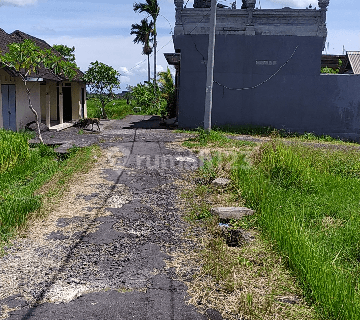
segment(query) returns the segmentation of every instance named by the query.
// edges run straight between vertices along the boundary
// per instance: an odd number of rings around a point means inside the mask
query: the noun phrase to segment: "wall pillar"
[[[86,86],[84,86],[84,104],[83,102],[84,108],[84,118],[87,118],[87,97]]]
[[[78,118],[81,119],[82,117],[82,94],[81,90],[82,92],[82,88],[79,82],[77,88],[79,93],[78,106]]]
[[[45,110],[46,114],[46,125],[49,129],[50,127],[50,120],[51,104],[51,97],[49,92],[46,92],[46,106]],[[49,90],[49,88],[46,89]]]
[[[60,84],[59,87],[59,118],[60,124],[63,124],[64,120],[63,122],[63,99],[62,84]]]

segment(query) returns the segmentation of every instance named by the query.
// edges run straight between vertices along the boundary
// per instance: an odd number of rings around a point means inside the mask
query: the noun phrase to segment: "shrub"
[[[161,94],[161,92],[158,86],[154,86],[154,84],[148,82],[144,84],[140,83],[134,87],[130,87],[131,93],[132,103],[134,103],[136,107],[141,107],[141,113],[159,115],[165,115],[166,105],[166,101]]]

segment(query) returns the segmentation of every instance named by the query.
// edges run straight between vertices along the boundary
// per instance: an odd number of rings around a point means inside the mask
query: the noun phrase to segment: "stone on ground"
[[[223,187],[228,185],[231,181],[231,180],[224,178],[216,178],[216,179],[212,181],[212,184],[216,186],[220,186]]]
[[[244,207],[215,207],[211,209],[211,213],[218,215],[220,219],[225,219],[223,220],[232,219],[240,219],[244,217],[245,216],[253,215],[254,211],[248,208]]]

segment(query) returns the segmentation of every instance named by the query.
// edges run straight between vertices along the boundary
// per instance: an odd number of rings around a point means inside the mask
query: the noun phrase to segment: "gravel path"
[[[192,242],[183,236],[187,226],[181,218],[178,202],[178,196],[185,184],[186,175],[197,168],[198,160],[195,155],[177,146],[175,142],[184,139],[184,135],[160,128],[157,118],[133,116],[124,120],[103,122],[100,133],[78,135],[78,128],[70,128],[59,133],[46,132],[43,137],[45,142],[54,144],[83,146],[98,143],[104,150],[104,155],[90,172],[79,177],[70,187],[62,202],[46,219],[31,226],[28,237],[16,239],[11,247],[6,248],[6,255],[0,258],[0,293],[1,319],[198,319],[222,319],[218,312],[209,310],[204,314],[199,313],[194,306],[187,304],[186,284],[176,280],[175,270],[166,266],[172,255],[180,246],[192,247]]]

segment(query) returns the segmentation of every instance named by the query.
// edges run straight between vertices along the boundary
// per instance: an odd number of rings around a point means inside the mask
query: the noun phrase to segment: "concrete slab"
[[[56,132],[69,128],[73,126],[73,123],[62,123],[64,124],[60,124],[50,127],[49,126],[49,131],[56,131]]]

